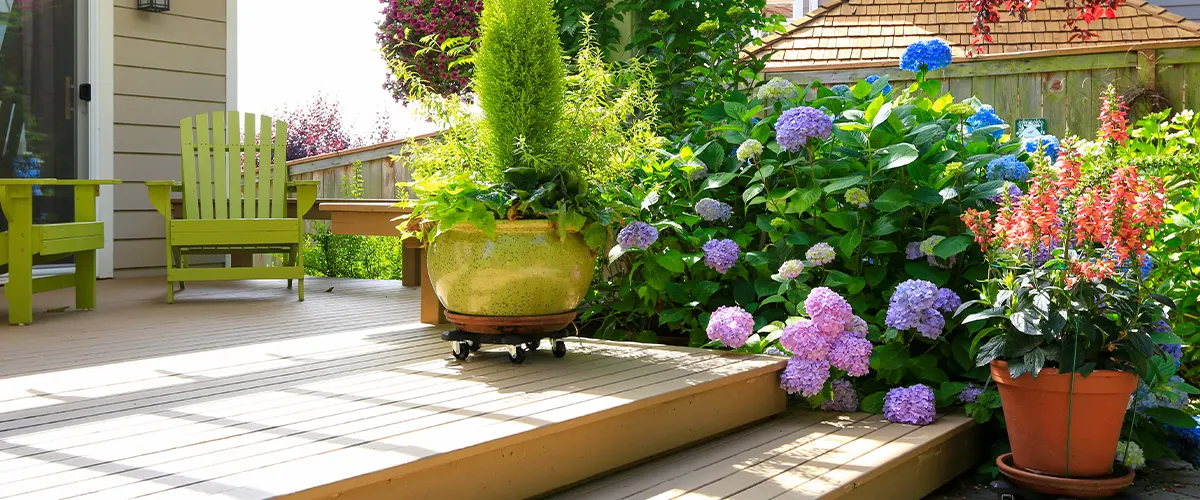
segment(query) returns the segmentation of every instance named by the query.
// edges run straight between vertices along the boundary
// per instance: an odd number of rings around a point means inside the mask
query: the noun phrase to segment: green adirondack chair
[[[96,291],[96,250],[104,248],[104,222],[97,221],[95,202],[100,185],[121,183],[115,180],[0,179],[0,204],[8,223],[8,231],[0,233],[0,272],[8,272],[8,281],[4,288],[9,310],[9,323],[20,325],[33,323],[32,297],[36,293],[74,287],[76,294],[76,309],[95,309]],[[33,214],[33,186],[52,187],[71,187],[74,191],[75,221],[66,223],[35,224]],[[75,273],[33,278],[33,265],[55,261],[72,256],[75,261]]]
[[[181,120],[182,181],[151,181],[146,183],[152,204],[166,219],[168,303],[174,303],[175,283],[198,281],[265,279],[284,279],[292,288],[292,280],[298,280],[298,300],[304,300],[303,216],[315,202],[320,181],[289,181],[286,163],[287,124],[268,117],[230,111],[199,115]],[[277,267],[203,268],[188,266],[188,255],[230,255],[234,253],[283,254],[287,256],[285,265]],[[182,218],[173,218],[170,195],[174,192],[182,192]],[[289,195],[296,196],[296,215],[289,216]]]

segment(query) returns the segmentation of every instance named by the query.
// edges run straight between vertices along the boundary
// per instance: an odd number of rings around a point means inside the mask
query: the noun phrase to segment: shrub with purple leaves
[[[842,333],[851,322],[854,316],[852,307],[843,297],[828,287],[817,287],[812,290],[804,302],[804,310],[819,331],[827,336],[832,337]]]
[[[655,243],[659,237],[658,230],[649,224],[639,221],[634,221],[621,230],[618,234],[617,239],[617,243],[623,248],[629,249],[634,248],[645,250]]]
[[[840,412],[853,412],[857,410],[859,405],[858,397],[850,380],[840,379],[832,382],[831,386],[833,394],[833,399],[822,402],[819,408],[823,411]]]
[[[825,360],[811,360],[794,355],[789,361],[781,377],[781,387],[790,394],[800,394],[806,397],[810,397],[819,393],[823,388],[830,375],[830,363]]]
[[[857,377],[865,375],[869,372],[870,359],[873,345],[869,340],[861,338],[849,333],[842,333],[833,342],[829,350],[829,360],[832,366],[846,371],[850,376]]]
[[[935,38],[912,43],[908,46],[900,59],[899,67],[904,70],[916,73],[924,71],[932,71],[948,67],[952,60],[952,53],[948,44],[943,40]]]
[[[983,388],[979,387],[974,384],[968,384],[959,394],[958,398],[961,403],[974,403],[983,392]]]
[[[798,321],[785,327],[780,338],[781,345],[796,356],[812,360],[824,360],[828,358],[832,344],[830,337],[822,333],[811,319],[801,319]]]
[[[736,262],[740,256],[740,248],[737,243],[732,240],[726,239],[711,240],[704,244],[702,248],[705,254],[704,259],[705,265],[722,274],[726,273]]]
[[[727,347],[736,349],[742,347],[753,332],[754,322],[752,315],[740,307],[734,306],[720,306],[710,317],[706,332],[710,340],[719,341]]]
[[[710,222],[719,221],[725,221],[732,217],[732,208],[729,204],[715,200],[711,198],[704,198],[696,203],[695,208],[696,213],[703,219]]]
[[[833,247],[829,243],[821,242],[814,245],[807,250],[805,255],[812,265],[819,267],[832,263],[836,255]]]
[[[800,260],[788,260],[781,265],[778,271],[779,276],[785,279],[797,279],[804,270],[804,263]]]
[[[823,140],[829,138],[832,132],[833,118],[820,110],[805,106],[801,106],[785,110],[775,124],[777,144],[785,150],[794,153],[801,151],[809,144],[810,139]]]
[[[884,415],[890,422],[914,425],[927,425],[933,422],[936,416],[935,395],[932,389],[922,384],[917,384],[912,386],[892,389],[887,392],[884,402]]]

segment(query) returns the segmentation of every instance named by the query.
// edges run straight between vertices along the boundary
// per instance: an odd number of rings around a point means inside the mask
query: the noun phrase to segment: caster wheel
[[[469,344],[469,349],[471,353],[476,352],[480,349],[482,345],[480,342],[476,341],[468,341],[467,344]]]
[[[523,347],[518,345],[519,346],[509,346],[509,353],[510,361],[514,364],[522,364],[525,360],[526,356],[526,352]]]
[[[552,351],[553,355],[557,358],[563,358],[567,353],[567,348],[565,342],[561,340],[555,340],[553,346]]]
[[[540,348],[541,344],[541,338],[533,341],[527,342],[525,345],[527,351],[531,352],[536,351]]]
[[[460,361],[466,360],[469,357],[471,350],[468,343],[464,341],[459,341],[457,342],[452,342],[451,345],[452,353],[455,358]]]

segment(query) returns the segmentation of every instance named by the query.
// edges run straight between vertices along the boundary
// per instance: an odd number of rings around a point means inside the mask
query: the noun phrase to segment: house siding
[[[148,180],[180,180],[179,121],[183,117],[226,109],[226,1],[220,0],[184,1],[172,2],[172,10],[162,13],[149,13],[136,10],[136,0],[114,0],[114,176],[125,183],[115,187],[114,218],[114,268],[116,276],[165,274],[164,221],[150,204],[144,182]]]

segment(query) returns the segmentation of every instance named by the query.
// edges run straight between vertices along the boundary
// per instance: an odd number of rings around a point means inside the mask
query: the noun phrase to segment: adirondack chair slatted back
[[[257,117],[253,114],[230,111],[203,114],[181,120],[183,206],[185,219],[254,219],[287,217],[287,184],[286,148],[287,124],[267,116]]]

